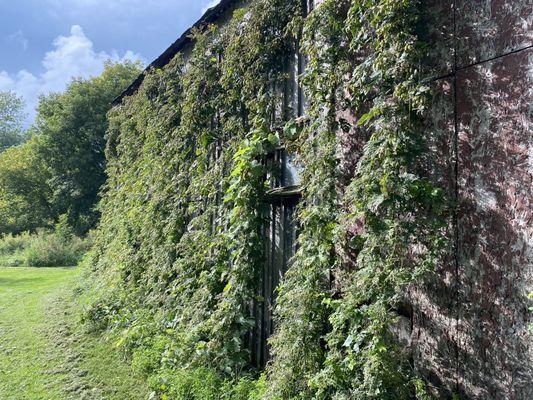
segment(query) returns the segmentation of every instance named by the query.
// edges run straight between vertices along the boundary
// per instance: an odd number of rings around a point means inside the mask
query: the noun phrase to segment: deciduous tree
[[[68,214],[70,222],[82,233],[94,225],[98,217],[95,206],[99,200],[100,189],[106,180],[105,165],[106,165],[105,152],[106,140],[105,136],[108,126],[107,114],[111,107],[114,99],[131,83],[140,72],[140,64],[126,62],[117,64],[109,63],[101,76],[86,80],[74,79],[63,94],[52,94],[40,99],[36,128],[37,133],[41,138],[40,155],[50,172],[49,186],[52,196],[50,200],[56,215]]]
[[[25,136],[23,128],[24,112],[24,100],[11,92],[0,92],[0,153],[10,147],[21,144],[25,140]]]

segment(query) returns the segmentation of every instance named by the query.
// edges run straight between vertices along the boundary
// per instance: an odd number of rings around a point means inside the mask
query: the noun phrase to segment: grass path
[[[92,336],[82,332],[77,323],[76,306],[72,293],[80,270],[72,268],[42,269],[20,268],[0,268],[0,400],[140,400],[148,398],[142,379],[135,376],[110,343],[103,341],[101,337]]]

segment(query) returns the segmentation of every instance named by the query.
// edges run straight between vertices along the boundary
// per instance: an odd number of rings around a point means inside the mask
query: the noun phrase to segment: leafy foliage
[[[48,182],[52,195],[50,201],[53,205],[56,216],[68,213],[71,224],[75,225],[79,232],[83,233],[95,225],[98,216],[94,209],[99,199],[99,190],[106,180],[105,169],[105,136],[108,125],[106,116],[113,101],[139,72],[140,65],[130,62],[108,65],[100,76],[86,80],[76,79],[71,82],[64,93],[50,95],[40,100],[36,125],[36,133],[42,138],[39,153],[47,167],[50,175]]]
[[[25,232],[16,236],[10,234],[0,237],[0,266],[5,267],[60,267],[77,265],[91,246],[90,238],[82,239],[72,234],[72,229],[65,224],[66,216],[63,216],[53,231],[41,230],[32,234]]]
[[[128,62],[123,64],[108,64],[101,76],[87,80],[73,80],[64,94],[54,94],[41,98],[36,124],[32,129],[32,138],[23,145],[10,148],[0,154],[0,233],[18,233],[39,228],[51,228],[61,215],[67,215],[69,222],[80,235],[95,225],[98,215],[95,208],[99,198],[100,189],[106,179],[105,168],[105,136],[108,124],[106,116],[113,101],[139,72],[139,65]],[[15,111],[22,106],[17,98],[11,98],[11,117],[0,116],[2,133],[5,125],[12,133],[18,122]]]
[[[257,382],[253,379],[248,377],[243,377],[236,381],[228,380],[214,370],[206,368],[200,368],[193,370],[177,370],[169,371],[162,385],[166,394],[161,397],[165,399],[212,400],[260,400],[261,386],[265,382]]]
[[[15,234],[30,230],[34,230],[39,227],[45,227],[50,226],[53,213],[50,202],[51,192],[47,182],[50,176],[43,159],[38,155],[41,148],[41,142],[39,138],[35,137],[23,145],[10,148],[0,154],[0,233],[11,233]]]
[[[22,127],[24,118],[24,101],[14,93],[10,92],[0,92],[0,153],[10,147],[18,145],[24,142],[26,135]]]
[[[289,124],[286,129],[295,128],[297,133],[289,147],[299,155],[303,170],[302,183],[302,200],[298,215],[300,226],[298,249],[290,269],[280,289],[276,313],[277,330],[271,342],[274,361],[268,370],[270,383],[267,398],[288,399],[297,396],[311,396],[307,382],[314,373],[321,369],[326,352],[323,343],[323,336],[328,328],[328,309],[326,302],[331,296],[332,272],[337,262],[335,247],[335,236],[341,209],[336,187],[338,180],[338,137],[337,98],[341,75],[339,71],[342,61],[339,49],[342,32],[342,26],[337,18],[322,19],[325,14],[320,13],[310,17],[306,23],[304,33],[304,51],[310,56],[304,83],[308,100],[307,119],[293,127]],[[339,6],[328,4],[328,8]]]
[[[417,379],[397,341],[393,328],[397,317],[396,310],[408,285],[419,281],[432,268],[440,252],[446,219],[443,192],[419,172],[424,162],[423,118],[429,99],[428,88],[423,85],[420,66],[425,54],[415,32],[417,21],[417,1],[326,1],[310,19],[307,45],[311,63],[307,76],[312,117],[314,103],[323,111],[325,93],[351,109],[368,111],[359,118],[358,127],[370,134],[352,181],[343,200],[348,206],[345,214],[332,221],[339,224],[339,234],[335,239],[337,246],[357,255],[355,268],[351,265],[341,284],[341,295],[337,298],[334,287],[329,294],[322,289],[323,302],[329,309],[321,313],[328,315],[329,333],[325,336],[324,359],[313,368],[286,375],[291,379],[300,378],[296,383],[283,382],[280,398],[307,397],[343,399],[359,398],[372,399],[406,399],[426,396],[423,382]],[[281,320],[276,341],[278,358],[274,360],[274,383],[280,382],[277,365],[292,353],[297,352],[290,364],[281,364],[281,375],[291,365],[302,366],[294,360],[307,355],[301,346],[290,348],[292,336],[283,337],[284,329],[292,330],[297,320],[309,324],[308,318],[294,318],[307,311],[316,317],[319,303],[307,308],[297,300],[320,294],[313,286],[300,281],[284,294],[288,305],[296,303],[298,314],[284,315],[283,302],[277,310]],[[305,254],[304,262],[319,267],[319,263]],[[342,63],[343,56],[357,61],[352,65]],[[322,345],[316,336],[309,351]],[[304,249],[310,238],[302,235],[300,244]],[[303,255],[301,249],[294,262],[297,268]],[[349,95],[335,92],[339,84]],[[320,209],[327,210],[327,202],[319,201]],[[333,135],[328,142],[331,147],[336,139]],[[334,66],[329,74],[323,67]],[[311,232],[321,225],[314,223]],[[338,253],[337,263],[343,262]],[[313,93],[316,86],[322,91]],[[299,337],[306,337],[303,329]],[[294,268],[288,279],[290,283]]]
[[[445,220],[445,195],[421,172],[427,152],[422,131],[429,93],[421,81],[420,63],[425,51],[416,34],[417,2],[384,0],[326,0],[306,19],[299,0],[258,0],[236,13],[225,27],[210,26],[193,32],[194,46],[189,54],[179,55],[163,69],[148,72],[138,92],[112,111],[107,152],[109,179],[101,206],[102,217],[94,248],[86,261],[94,280],[85,319],[97,329],[108,329],[140,370],[151,376],[154,398],[225,398],[214,388],[222,388],[234,398],[295,399],[406,399],[426,396],[423,381],[417,378],[395,336],[396,310],[408,285],[420,282],[439,256]],[[297,155],[303,167],[302,201],[298,214],[300,229],[297,253],[279,291],[276,312],[276,331],[271,341],[273,360],[256,385],[249,380],[256,376],[244,338],[253,331],[252,304],[258,300],[259,275],[265,262],[263,230],[267,217],[266,193],[269,169],[262,159],[281,144]],[[291,112],[280,106],[283,88],[288,78],[284,64],[299,42],[309,59],[303,81],[309,108],[305,119],[288,120]],[[340,187],[340,134],[366,143],[348,187]],[[345,256],[356,253],[356,262]],[[236,395],[239,385],[248,388]]]

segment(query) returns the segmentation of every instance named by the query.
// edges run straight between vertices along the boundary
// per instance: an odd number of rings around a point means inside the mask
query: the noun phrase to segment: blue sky
[[[168,47],[186,29],[198,19],[207,8],[216,4],[219,0],[0,0],[0,91],[13,91],[24,97],[27,104],[28,122],[33,119],[39,94],[61,91],[72,77],[88,77],[100,74],[105,60],[141,59],[145,63],[152,61]]]

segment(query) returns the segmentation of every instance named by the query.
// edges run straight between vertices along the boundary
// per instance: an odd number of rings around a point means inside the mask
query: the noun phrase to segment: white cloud
[[[53,45],[54,49],[46,53],[42,62],[44,69],[42,73],[36,75],[24,69],[12,75],[0,70],[0,91],[13,91],[24,98],[27,104],[27,112],[31,121],[34,117],[39,95],[63,91],[70,80],[74,77],[88,78],[99,75],[103,70],[105,62],[109,60],[115,61],[136,60],[143,59],[138,55],[129,50],[122,56],[115,51],[109,52],[96,52],[92,42],[84,33],[80,26],[73,25],[69,36],[60,36],[54,40]]]
[[[26,51],[29,45],[29,41],[21,30],[18,31],[8,36],[7,39],[8,41],[16,43],[20,45],[24,51]]]

